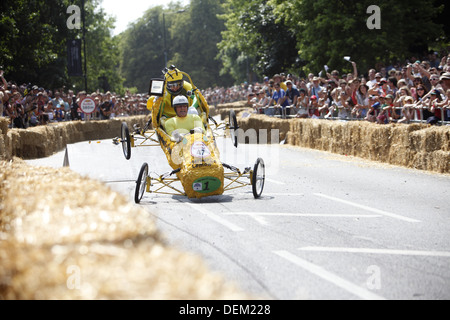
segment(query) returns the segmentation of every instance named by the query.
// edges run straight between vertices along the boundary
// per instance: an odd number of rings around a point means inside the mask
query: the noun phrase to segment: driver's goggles
[[[167,84],[167,87],[170,88],[180,87],[181,85],[181,81],[176,81],[172,82],[168,82]]]

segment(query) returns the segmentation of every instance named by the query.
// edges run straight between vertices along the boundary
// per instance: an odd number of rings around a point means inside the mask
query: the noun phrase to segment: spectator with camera
[[[366,120],[373,123],[376,122],[379,112],[381,105],[376,96],[369,95],[369,107],[367,113],[367,114],[364,120]]]

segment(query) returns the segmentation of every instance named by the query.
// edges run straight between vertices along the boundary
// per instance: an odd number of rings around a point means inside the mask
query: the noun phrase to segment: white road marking
[[[330,282],[339,287],[363,299],[370,300],[386,300],[385,298],[378,295],[354,284],[324,269],[324,268],[309,262],[294,255],[287,251],[274,251],[274,253],[281,257],[310,272],[320,277],[325,280]]]
[[[252,215],[252,218],[256,221],[262,225],[265,225],[266,226],[270,224],[266,221],[266,219],[260,216],[256,215]]]
[[[263,192],[262,196],[303,196],[306,194],[302,193],[267,193]]]
[[[341,199],[333,197],[318,193],[313,194],[320,197],[321,197],[338,202],[339,202],[359,208],[365,210],[380,214],[389,217],[409,222],[417,223],[422,221],[406,217],[392,213],[362,205],[356,203]]]
[[[364,214],[360,215],[356,214],[331,214],[299,213],[292,213],[270,212],[233,212],[224,212],[223,215],[237,215],[260,216],[285,216],[308,217],[320,217],[343,218],[376,218],[382,215],[372,215]]]
[[[195,210],[205,215],[211,219],[223,225],[231,230],[235,232],[243,231],[244,229],[228,221],[208,210],[204,208],[203,208],[201,204],[195,204],[189,203],[185,203],[190,206]]]
[[[362,248],[350,248],[328,247],[302,247],[297,250],[305,251],[328,252],[356,253],[378,254],[393,255],[423,256],[442,257],[450,257],[450,252],[440,251],[427,251],[405,250],[384,249]]]

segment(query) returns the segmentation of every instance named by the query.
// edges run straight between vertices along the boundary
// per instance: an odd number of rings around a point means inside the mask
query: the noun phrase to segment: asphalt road
[[[145,193],[140,205],[148,209],[149,214],[155,215],[158,226],[171,245],[199,255],[208,263],[211,269],[220,273],[245,291],[262,298],[287,300],[300,299],[444,299],[450,299],[450,176],[419,171],[365,161],[360,159],[283,145],[241,145],[235,150],[229,140],[218,139],[222,161],[242,169],[253,165],[258,157],[264,158],[266,166],[266,178],[264,191],[261,198],[255,200],[250,187],[230,191],[219,196],[193,200],[180,196]],[[104,182],[133,201],[136,180],[142,163],[147,162],[156,176],[171,170],[160,147],[132,148],[131,160],[125,160],[120,145],[114,145],[110,139],[68,145],[67,152],[70,168],[79,173]],[[31,164],[58,167],[63,165],[65,151],[48,158],[27,161]]]

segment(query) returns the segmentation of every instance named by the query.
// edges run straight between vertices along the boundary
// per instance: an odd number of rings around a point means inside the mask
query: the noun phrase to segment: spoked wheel
[[[265,168],[264,161],[260,158],[258,158],[254,166],[252,178],[252,189],[255,200],[256,199],[260,197],[262,193],[264,188],[265,178]]]
[[[141,200],[146,189],[147,184],[148,170],[148,164],[144,163],[141,168],[140,171],[138,178],[136,182],[135,197],[135,203],[140,203]]]
[[[236,147],[238,146],[238,140],[237,129],[239,129],[237,119],[234,110],[230,110],[229,118],[230,134],[233,145]]]
[[[126,159],[129,160],[131,156],[131,143],[129,130],[126,122],[122,122],[121,129],[121,140],[123,152]]]

